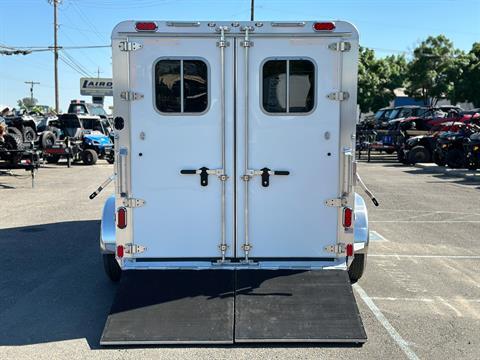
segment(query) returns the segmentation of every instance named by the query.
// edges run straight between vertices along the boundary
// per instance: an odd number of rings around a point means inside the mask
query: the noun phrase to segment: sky
[[[255,0],[255,20],[345,20],[354,23],[359,28],[361,45],[374,49],[379,57],[391,54],[404,53],[408,56],[421,41],[431,35],[445,34],[460,49],[468,51],[474,42],[480,42],[480,0],[275,0]],[[59,46],[80,46],[109,45],[111,30],[119,21],[130,20],[250,20],[250,0],[62,0],[58,13],[59,31]],[[29,86],[24,81],[36,81],[41,83],[34,86],[34,96],[39,100],[39,104],[54,105],[53,54],[48,51],[24,55],[8,56],[0,55],[0,105],[16,106],[17,99],[29,96]],[[0,0],[0,45],[14,47],[53,46],[53,9],[48,0]],[[60,108],[66,110],[71,99],[91,99],[80,95],[79,84],[82,71],[94,76],[111,77],[111,54],[108,48],[72,49],[61,53],[64,60],[59,61]],[[66,63],[75,63],[73,70]],[[112,103],[110,97],[106,102],[107,106]]]

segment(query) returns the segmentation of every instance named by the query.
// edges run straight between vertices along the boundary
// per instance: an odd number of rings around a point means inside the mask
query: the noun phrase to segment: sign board
[[[87,96],[113,96],[113,90],[112,88],[113,84],[113,80],[110,78],[80,78],[80,94]]]

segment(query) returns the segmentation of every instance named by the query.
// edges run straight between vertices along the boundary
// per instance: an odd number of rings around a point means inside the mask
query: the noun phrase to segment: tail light
[[[137,22],[135,25],[135,27],[137,31],[156,31],[158,27],[157,26],[155,22]]]
[[[117,257],[119,258],[123,258],[124,254],[124,246],[122,245],[118,245],[117,248]]]
[[[120,207],[117,211],[117,226],[119,229],[123,229],[126,228],[127,224],[127,209],[124,207]]]
[[[353,256],[354,249],[353,244],[347,244],[346,247],[346,256],[350,257]]]
[[[314,23],[313,27],[315,31],[332,31],[336,28],[335,23],[331,22],[318,22]]]
[[[351,208],[347,207],[346,206],[343,210],[343,225],[345,228],[349,228],[352,226],[353,216],[353,211]]]

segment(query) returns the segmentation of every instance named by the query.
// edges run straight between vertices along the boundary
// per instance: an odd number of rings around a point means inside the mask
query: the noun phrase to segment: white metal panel
[[[220,51],[214,38],[160,38],[146,37],[134,39],[143,44],[143,48],[130,53],[130,90],[143,94],[143,99],[131,102],[131,130],[132,144],[131,149],[132,197],[146,200],[146,206],[128,210],[133,213],[134,223],[133,241],[148,249],[138,257],[173,258],[216,258],[220,257],[219,245],[221,241],[221,181],[215,176],[210,174],[208,186],[200,186],[200,175],[180,175],[181,169],[198,169],[202,167],[221,169],[221,86]],[[161,58],[201,59],[207,62],[209,70],[209,106],[206,112],[198,115],[176,114],[162,114],[156,110],[154,88],[154,63]],[[233,240],[233,138],[229,134],[226,139],[226,173],[231,177],[226,186],[226,216],[227,242],[230,246],[226,256],[231,255]],[[233,135],[233,87],[227,86],[227,133]],[[233,47],[226,47],[226,72],[231,76],[233,69]]]
[[[324,200],[338,197],[340,180],[339,168],[340,160],[339,135],[340,123],[340,102],[328,99],[327,94],[340,90],[339,53],[328,49],[334,38],[268,38],[251,36],[255,46],[250,48],[249,65],[250,69],[249,98],[249,168],[254,169],[269,168],[273,170],[290,170],[289,176],[271,176],[269,187],[262,187],[259,177],[252,178],[249,185],[248,229],[251,246],[250,257],[281,257],[285,258],[302,257],[333,257],[337,255],[325,252],[324,246],[337,243],[337,227],[338,209],[324,206]],[[307,58],[315,63],[316,79],[315,108],[310,114],[267,114],[261,110],[261,67],[264,61],[275,57],[292,59]],[[237,173],[243,174],[244,148],[243,140],[245,130],[243,97],[244,89],[244,48],[240,47],[236,50],[238,55],[237,120]],[[245,239],[244,186],[240,183],[238,187],[237,207],[238,221],[237,254],[243,256],[242,245]]]

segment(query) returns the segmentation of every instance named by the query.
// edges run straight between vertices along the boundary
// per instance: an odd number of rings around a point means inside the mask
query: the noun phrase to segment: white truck
[[[126,21],[116,25],[112,35],[114,92],[115,160],[115,194],[106,201],[103,212],[100,243],[107,275],[114,281],[121,280],[100,344],[224,343],[266,341],[364,342],[366,337],[350,285],[361,277],[365,267],[369,238],[365,201],[355,192],[356,172],[354,150],[355,136],[358,47],[358,34],[355,26],[343,21],[248,22],[144,21]]]

